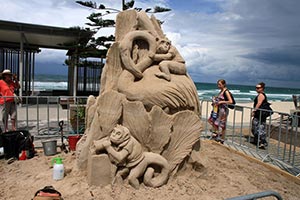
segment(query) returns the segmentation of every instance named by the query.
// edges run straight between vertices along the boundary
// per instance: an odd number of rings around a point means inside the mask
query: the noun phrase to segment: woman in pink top
[[[16,119],[17,115],[16,104],[14,100],[14,92],[15,90],[20,88],[19,82],[18,81],[16,75],[13,75],[10,70],[7,69],[2,72],[2,80],[0,80],[0,108],[2,115],[2,119],[4,126],[4,131],[7,132],[8,130],[8,117],[10,116],[12,124],[12,131],[16,130]]]

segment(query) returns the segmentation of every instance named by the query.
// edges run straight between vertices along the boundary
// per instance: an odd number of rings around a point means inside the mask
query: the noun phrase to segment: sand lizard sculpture
[[[139,188],[139,182],[138,178],[144,175],[143,181],[146,186],[155,187],[159,187],[167,183],[169,176],[169,166],[168,162],[164,157],[159,154],[150,152],[145,152],[142,147],[140,143],[132,136],[127,128],[121,125],[117,125],[113,130],[109,136],[99,140],[95,140],[93,145],[94,151],[97,154],[101,153],[105,151],[107,152],[112,163],[117,165],[120,168],[122,168],[122,175],[125,171],[129,172],[128,178],[129,184],[135,188]],[[159,168],[160,172],[158,174],[154,172]],[[155,169],[149,166],[155,166]]]

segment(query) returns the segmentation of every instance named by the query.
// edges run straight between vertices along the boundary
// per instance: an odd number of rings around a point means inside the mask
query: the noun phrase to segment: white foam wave
[[[235,101],[240,102],[247,102],[252,101],[252,99],[250,98],[245,97],[247,98],[235,98]]]
[[[35,90],[45,91],[46,90],[66,90],[68,85],[68,83],[66,82],[42,82],[36,81],[38,82],[34,82],[34,86]]]
[[[229,91],[233,94],[238,94],[242,92],[239,90],[231,90]]]

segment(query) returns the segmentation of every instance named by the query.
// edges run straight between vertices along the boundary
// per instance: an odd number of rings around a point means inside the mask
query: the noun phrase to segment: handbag
[[[268,102],[266,102],[262,104],[260,108],[260,109],[264,109],[262,111],[262,117],[266,118],[272,115],[273,113],[273,111],[271,107],[269,106],[272,105]]]

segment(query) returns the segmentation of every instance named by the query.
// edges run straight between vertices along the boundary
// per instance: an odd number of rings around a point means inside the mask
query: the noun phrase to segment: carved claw
[[[149,52],[148,57],[153,60],[155,56],[155,53],[151,52]]]
[[[171,80],[171,76],[166,74],[162,72],[159,72],[155,74],[156,77],[164,79],[170,82]]]
[[[111,146],[111,141],[109,140],[104,140],[102,143],[103,147],[106,148],[109,146]]]
[[[98,140],[94,140],[93,143],[91,150],[95,152],[96,153],[100,151],[101,151],[105,150],[106,146],[104,145],[109,145],[107,144],[111,145],[110,141],[108,137],[105,137],[105,138]]]

